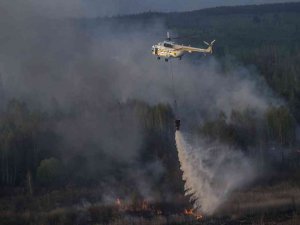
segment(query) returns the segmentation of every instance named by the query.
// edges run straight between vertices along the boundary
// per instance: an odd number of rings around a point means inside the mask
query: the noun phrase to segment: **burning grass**
[[[195,210],[196,209],[185,209],[183,213],[185,214],[183,215],[191,216],[197,219],[198,220],[199,220],[203,219],[203,215]]]
[[[191,204],[182,198],[175,198],[171,201],[167,202],[156,202],[147,200],[140,198],[123,198],[123,197],[112,199],[110,203],[101,201],[100,192],[95,190],[72,190],[72,194],[67,190],[55,191],[37,196],[24,196],[18,195],[7,198],[0,198],[0,224],[6,225],[25,224],[64,225],[94,225],[98,224],[115,225],[121,225],[125,224],[136,225],[161,225],[166,224],[189,225],[211,225],[223,224],[226,225],[244,224],[259,225],[296,225],[300,224],[300,211],[298,211],[300,204],[300,189],[286,185],[279,185],[277,186],[252,189],[246,192],[238,192],[222,207],[227,210],[220,211],[218,215],[210,216],[204,216],[191,208]],[[270,202],[277,203],[269,205]]]

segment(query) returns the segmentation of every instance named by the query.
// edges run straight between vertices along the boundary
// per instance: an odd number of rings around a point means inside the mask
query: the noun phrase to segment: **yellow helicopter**
[[[184,54],[189,53],[195,52],[207,54],[212,54],[213,50],[212,48],[215,41],[214,39],[211,43],[209,43],[205,41],[204,42],[204,43],[209,46],[205,49],[188,46],[182,45],[177,44],[171,40],[169,32],[167,32],[167,40],[152,46],[152,54],[157,56],[158,61],[161,57],[164,57],[166,62],[171,58],[177,58],[181,59]]]

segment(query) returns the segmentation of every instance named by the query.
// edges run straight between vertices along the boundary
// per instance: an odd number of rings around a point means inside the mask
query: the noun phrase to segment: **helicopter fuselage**
[[[208,44],[208,48],[204,49],[192,47],[190,46],[180,45],[175,43],[171,41],[165,41],[152,46],[152,54],[157,56],[158,58],[163,57],[167,59],[170,58],[181,58],[185,53],[189,53],[196,52],[207,54],[205,53],[211,54],[212,52],[212,45],[214,42],[214,41],[210,44]]]
[[[177,45],[172,42],[162,42],[152,46],[152,54],[158,56],[158,57],[171,58],[179,58],[183,56],[185,52],[185,51],[177,47],[181,45]]]

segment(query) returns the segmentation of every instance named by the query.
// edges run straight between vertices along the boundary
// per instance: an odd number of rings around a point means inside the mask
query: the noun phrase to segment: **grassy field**
[[[184,213],[185,209],[190,209],[191,206],[182,195],[170,202],[147,202],[141,199],[131,199],[126,201],[114,199],[109,203],[104,204],[102,194],[97,188],[93,189],[65,189],[57,190],[45,193],[39,193],[34,196],[22,195],[18,189],[19,193],[1,198],[0,203],[1,208],[0,213],[0,224],[6,225],[13,224],[43,224],[48,225],[89,224],[93,225],[100,224],[121,225],[125,224],[140,225],[147,224],[151,225],[170,224],[224,224],[233,225],[237,224],[266,225],[272,224],[293,225],[300,224],[300,187],[292,185],[287,182],[267,187],[260,187],[252,188],[246,191],[239,191],[234,193],[215,215],[211,216],[204,216],[199,219],[192,215],[187,215]]]

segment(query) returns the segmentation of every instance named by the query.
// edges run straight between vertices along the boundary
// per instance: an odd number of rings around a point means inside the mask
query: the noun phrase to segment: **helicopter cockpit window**
[[[172,48],[173,46],[173,45],[168,43],[164,43],[164,47]]]

